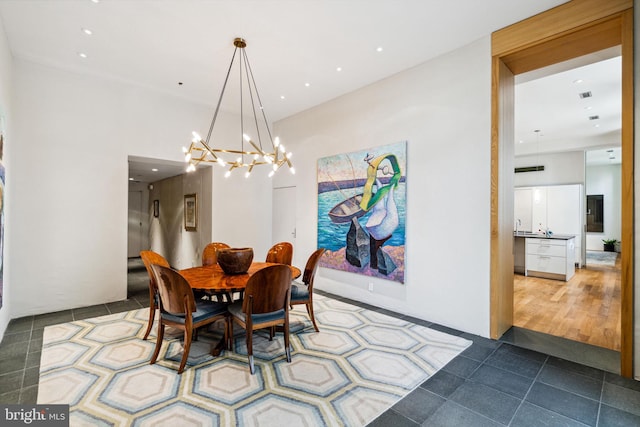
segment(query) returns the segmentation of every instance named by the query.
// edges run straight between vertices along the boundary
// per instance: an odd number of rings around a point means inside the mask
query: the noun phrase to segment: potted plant
[[[617,239],[602,239],[602,240],[604,244],[604,251],[613,252],[615,251],[615,244],[618,242]]]

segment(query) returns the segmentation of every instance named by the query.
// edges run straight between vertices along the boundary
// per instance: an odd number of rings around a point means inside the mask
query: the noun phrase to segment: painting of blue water
[[[377,277],[404,283],[406,199],[406,142],[402,142],[318,159],[318,247],[328,249],[320,262],[321,266],[354,273]]]
[[[322,247],[328,250],[337,251],[345,246],[345,237],[351,224],[350,222],[338,224],[332,222],[328,213],[335,205],[341,202],[345,199],[345,195],[349,197],[354,195],[354,191],[337,190],[318,194],[318,247]],[[397,246],[403,246],[405,243],[405,223],[406,201],[406,182],[401,182],[396,193],[396,199],[400,220],[400,225],[393,233],[391,238],[387,242],[388,245]],[[359,218],[361,223],[365,223],[372,212],[368,212],[363,216]]]

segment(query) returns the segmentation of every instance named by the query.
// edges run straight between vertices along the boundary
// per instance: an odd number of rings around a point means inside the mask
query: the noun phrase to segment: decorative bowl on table
[[[217,260],[219,265],[226,274],[243,274],[247,272],[253,260],[253,248],[229,248],[227,249],[219,249],[217,253],[218,258]]]

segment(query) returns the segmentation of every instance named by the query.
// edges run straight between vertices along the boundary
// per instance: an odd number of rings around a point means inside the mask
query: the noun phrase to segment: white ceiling
[[[409,68],[486,36],[496,30],[565,2],[567,0],[323,0],[102,0],[96,3],[92,0],[0,0],[0,14],[12,54],[17,57],[68,70],[126,82],[209,105],[213,112],[233,51],[233,38],[240,36],[247,40],[247,52],[268,119],[274,122]],[[539,124],[545,131],[550,135],[550,126]],[[83,28],[91,29],[92,35],[84,34]]]
[[[515,105],[515,155],[527,155],[585,149],[591,154],[587,158],[588,164],[601,164],[620,163],[621,127],[621,60],[619,46],[529,73],[516,76]],[[580,94],[589,92],[591,97],[581,98]]]

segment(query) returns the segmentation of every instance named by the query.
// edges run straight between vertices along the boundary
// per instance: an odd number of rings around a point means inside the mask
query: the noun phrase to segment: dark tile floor
[[[472,340],[472,345],[435,375],[371,423],[371,427],[392,426],[572,426],[640,426],[640,383],[603,370],[516,346],[508,342],[491,340],[363,304],[357,304],[365,307]],[[36,403],[43,328],[49,325],[135,309],[148,306],[148,291],[140,285],[147,282],[146,272],[133,264],[129,276],[130,297],[123,301],[11,320],[0,346],[0,403]],[[330,295],[351,303],[356,302]]]

